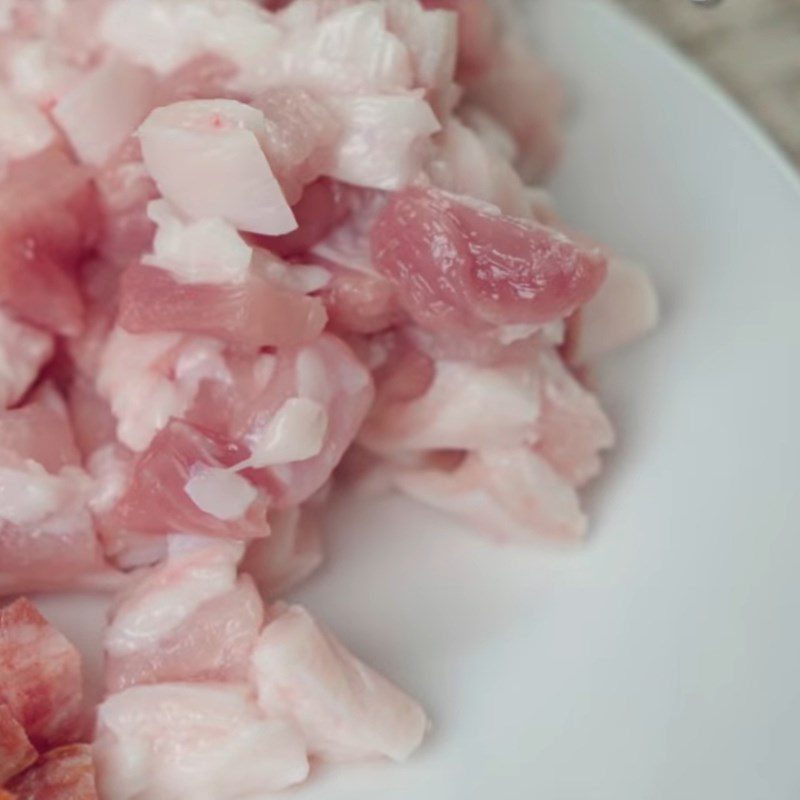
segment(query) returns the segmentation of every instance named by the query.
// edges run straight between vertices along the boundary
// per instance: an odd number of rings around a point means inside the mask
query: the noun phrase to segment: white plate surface
[[[605,5],[589,0],[540,0],[528,3],[537,40],[567,80],[575,108],[565,162],[554,187],[569,220],[651,266],[664,301],[665,319],[656,336],[608,362],[602,372],[605,399],[620,429],[621,444],[589,501],[595,525],[587,547],[565,551],[498,549],[399,498],[336,511],[332,520],[332,563],[301,597],[359,653],[424,700],[436,724],[427,746],[408,766],[375,765],[332,770],[291,796],[311,800],[725,800],[796,800],[800,795],[800,649],[797,614],[800,604],[800,449],[798,353],[800,349],[800,186],[783,159],[719,92],[648,34]],[[90,650],[101,614],[96,606],[52,597],[42,604],[53,619]]]

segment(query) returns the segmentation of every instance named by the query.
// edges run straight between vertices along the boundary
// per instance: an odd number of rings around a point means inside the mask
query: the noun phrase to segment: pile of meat
[[[583,535],[586,525],[576,491],[599,471],[599,453],[614,441],[610,423],[585,383],[593,359],[643,333],[656,319],[654,294],[643,271],[572,231],[556,215],[539,182],[557,161],[563,99],[558,83],[526,49],[506,36],[484,0],[2,0],[0,21],[0,595],[87,589],[116,591],[105,636],[106,696],[98,709],[84,707],[78,652],[22,598],[0,612],[0,786],[0,797],[144,800],[252,798],[305,781],[311,763],[381,757],[403,760],[421,743],[428,721],[417,703],[357,659],[304,609],[278,599],[321,564],[320,528],[334,474],[350,487],[393,487],[464,520],[502,542]]]

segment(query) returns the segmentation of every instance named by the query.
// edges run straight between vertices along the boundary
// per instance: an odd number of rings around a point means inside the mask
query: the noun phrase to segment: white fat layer
[[[284,85],[301,85],[322,94],[361,94],[369,92],[398,91],[409,89],[414,81],[408,49],[399,38],[387,30],[385,3],[367,0],[334,11],[319,19],[319,3],[315,1],[307,14],[293,13],[300,4],[294,3],[282,21],[289,22],[291,29],[280,45],[262,65],[261,84]],[[246,89],[255,75],[238,76],[234,83],[237,88]]]
[[[262,431],[252,434],[248,437],[251,450],[251,456],[246,463],[250,466],[258,468],[302,461],[318,455],[322,449],[327,431],[328,423],[327,411],[324,406],[317,402],[306,398],[297,397],[286,400]]]
[[[163,195],[188,216],[199,218],[222,218],[240,230],[269,235],[285,234],[297,228],[297,223],[262,149],[266,132],[264,114],[248,105],[231,99],[182,101],[155,109],[140,127],[138,132],[145,164]]]
[[[299,293],[308,294],[319,290],[327,286],[331,278],[330,272],[322,267],[315,265],[292,264],[291,266],[280,260],[271,257],[262,259],[260,266],[261,273],[273,283]]]
[[[79,83],[61,97],[53,110],[53,117],[66,135],[81,162],[101,166],[112,154],[135,130],[152,106],[155,92],[155,82],[152,74],[138,66],[120,60],[112,59],[104,63],[81,79]]]
[[[5,160],[10,161],[27,157],[44,149],[55,142],[55,131],[45,115],[32,103],[0,88],[0,165]]]
[[[34,101],[40,105],[52,103],[79,80],[81,76],[81,71],[70,65],[56,54],[53,48],[43,40],[31,39],[15,47],[7,64],[7,68],[10,88],[18,94]]]
[[[58,477],[49,474],[38,464],[29,460],[23,469],[0,467],[0,519],[15,525],[26,525],[41,521],[56,511],[63,501],[63,486]]]
[[[127,487],[130,476],[130,461],[122,455],[121,448],[113,443],[101,447],[94,451],[88,459],[87,468],[94,479],[92,491],[89,501],[90,508],[95,513],[104,513],[110,511],[123,495]]]
[[[259,798],[305,780],[309,770],[304,740],[299,731],[287,721],[266,718],[258,711],[246,684],[165,684],[133,687],[109,697],[100,705],[93,753],[97,764],[98,788],[101,796],[129,800],[136,799],[183,800],[188,797],[204,800],[239,800]]]
[[[138,63],[143,64],[164,75],[195,58],[211,52],[229,59],[242,69],[256,70],[273,51],[282,32],[257,5],[247,0],[118,0],[108,5],[100,26],[101,36],[115,49]]]
[[[257,497],[258,493],[255,487],[244,477],[231,470],[219,468],[209,468],[199,472],[190,479],[185,486],[185,492],[200,510],[224,521],[240,519]]]
[[[50,357],[53,351],[53,341],[50,335],[33,327],[18,321],[0,310],[0,407],[8,407],[20,399],[35,379],[41,367]]]
[[[403,188],[417,175],[423,155],[421,144],[440,129],[440,125],[430,106],[420,95],[409,93],[401,95],[365,95],[330,98],[329,104],[339,118],[344,132],[334,155],[334,166],[328,173],[333,177],[355,185],[391,191]]]
[[[167,201],[161,199],[152,201],[148,206],[148,217],[158,225],[153,244],[153,252],[142,259],[143,263],[163,269],[171,273],[179,281],[189,283],[213,283],[226,284],[243,282],[248,274],[253,251],[230,223],[220,218],[189,220]]]
[[[322,403],[327,403],[330,399],[330,387],[325,366],[319,354],[311,348],[305,348],[297,355],[296,370],[298,393],[300,397],[310,398]]]

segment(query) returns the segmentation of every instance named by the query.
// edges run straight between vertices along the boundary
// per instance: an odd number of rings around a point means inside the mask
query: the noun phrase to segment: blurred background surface
[[[658,28],[684,51],[700,63],[742,103],[773,135],[794,160],[800,166],[800,0],[725,0],[713,7],[700,7],[689,0],[615,0]]]

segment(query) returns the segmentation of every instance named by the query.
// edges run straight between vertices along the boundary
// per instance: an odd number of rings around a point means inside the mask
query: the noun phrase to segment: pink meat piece
[[[73,645],[45,619],[27,599],[23,598],[0,610],[0,702],[5,704],[13,716],[23,727],[34,746],[41,749],[74,741],[83,732],[85,720],[82,702],[82,683],[80,655]]]
[[[102,220],[99,248],[103,256],[114,263],[125,264],[142,256],[151,244],[155,228],[154,224],[147,215],[147,205],[158,196],[158,191],[143,162],[140,143],[135,137],[124,142],[96,173],[95,179]]]
[[[565,110],[564,91],[558,78],[525,46],[510,39],[505,39],[496,50],[490,68],[482,72],[469,86],[469,98],[498,119],[514,136],[520,148],[520,156],[516,166],[528,182],[538,181],[547,176],[557,164],[561,154],[563,138],[561,129]]]
[[[433,189],[412,188],[394,195],[379,216],[371,235],[374,264],[396,285],[402,304],[419,325],[441,330],[472,330],[508,324],[545,324],[572,312],[596,293],[605,278],[606,262],[601,253],[580,248],[560,233],[538,224],[497,214],[491,207],[480,207],[465,198],[457,198]]]
[[[27,159],[12,164],[0,186],[0,300],[24,320],[57,333],[69,335],[79,332],[82,319],[82,302],[73,271],[92,239],[92,232],[96,225],[96,211],[86,172],[75,165],[59,150],[52,148]]]
[[[269,515],[270,535],[266,538],[252,542],[248,547],[242,566],[243,570],[253,577],[262,595],[271,598],[277,598],[303,582],[321,566],[324,556],[323,552],[318,509],[306,506],[271,511]]]
[[[320,177],[331,161],[331,153],[339,134],[339,124],[335,116],[309,92],[301,88],[285,87],[275,87],[262,92],[253,99],[252,105],[264,113],[266,130],[263,145],[266,156],[288,202],[293,206],[300,198],[305,186]]]
[[[297,230],[281,236],[253,236],[251,241],[281,257],[287,258],[304,254],[329,235],[348,214],[349,210],[342,185],[327,178],[322,178],[306,186],[301,197],[292,208],[298,224]]]
[[[288,720],[263,718],[252,699],[249,686],[238,684],[174,684],[133,687],[108,697],[98,709],[98,720],[93,749],[100,795],[117,800],[183,800],[188,797],[212,797],[216,800],[240,800],[287,788],[306,780],[309,770],[304,741],[299,731]]]
[[[113,607],[105,637],[106,665],[106,686],[111,693],[138,684],[192,681],[246,681],[250,655],[263,622],[263,603],[250,576],[237,577],[237,563],[243,552],[241,548],[226,542],[177,536],[171,538],[168,557],[122,594]]]
[[[247,454],[242,447],[211,432],[202,430],[183,421],[173,419],[156,436],[134,466],[131,482],[111,513],[111,519],[124,529],[153,534],[165,534],[186,531],[212,536],[236,539],[251,539],[267,535],[266,513],[267,499],[259,492],[253,492],[254,498],[238,516],[226,520],[201,509],[187,493],[187,486],[193,476],[207,470],[223,470],[245,460]]]
[[[361,271],[366,273],[377,274],[373,267],[369,234],[387,203],[390,195],[382,191],[336,184],[339,188],[339,207],[341,214],[338,224],[316,243],[312,250],[312,254],[326,264],[332,263],[343,268]]]
[[[133,333],[176,331],[215,337],[235,345],[253,347],[276,346],[291,346],[311,341],[321,333],[326,323],[325,308],[320,300],[283,288],[254,271],[242,283],[188,283],[177,281],[169,271],[140,264],[129,266],[124,275],[120,292],[119,326]]]
[[[167,538],[162,534],[146,533],[121,526],[114,512],[115,506],[124,495],[131,482],[136,462],[136,455],[112,438],[87,454],[87,468],[94,480],[89,505],[95,521],[96,529],[106,557],[122,570],[133,570],[154,565],[167,556]]]
[[[302,347],[280,349],[273,355],[264,355],[255,360],[246,359],[237,365],[229,360],[234,386],[208,383],[201,387],[197,402],[187,418],[199,425],[213,428],[226,420],[220,432],[252,453],[267,445],[272,464],[246,469],[243,474],[264,490],[279,507],[295,506],[309,498],[325,484],[347,448],[351,444],[371,405],[374,391],[369,373],[345,343],[331,334],[324,334],[314,342]],[[306,426],[293,415],[298,402],[317,408],[324,420],[315,455],[296,458],[294,454],[279,452],[285,446],[294,447],[309,438]]]
[[[32,767],[9,783],[8,788],[18,800],[98,800],[91,746],[84,744],[76,744],[57,748],[49,751]]]
[[[8,705],[0,700],[0,786],[35,762],[38,756],[37,751],[32,745],[23,727],[12,713]]]
[[[458,15],[457,76],[460,82],[468,84],[487,70],[493,61],[500,39],[501,32],[493,11],[488,0],[419,0],[426,9],[435,9],[452,11]]]
[[[52,356],[54,349],[53,337],[45,332],[18,320],[0,308],[0,409],[13,405],[19,401],[34,382],[42,368]]]
[[[52,385],[46,384],[37,390],[26,404],[15,409],[0,411],[0,452],[12,453],[20,458],[33,460],[49,472],[55,474],[64,467],[80,465],[81,455],[76,443],[65,402]]]
[[[335,330],[349,333],[368,334],[377,333],[398,324],[403,318],[403,313],[398,303],[394,287],[387,279],[380,275],[325,263],[331,274],[331,280],[321,293],[331,325]]]
[[[259,639],[253,655],[253,674],[260,708],[268,715],[293,720],[302,731],[311,754],[328,761],[348,761],[381,757],[403,762],[420,744],[429,725],[424,711],[414,700],[354,656],[328,631],[320,625],[302,607],[277,605],[268,610],[268,622]]]
[[[609,262],[608,278],[596,296],[570,318],[566,351],[570,362],[577,365],[587,364],[606,354],[635,341],[654,327],[658,320],[658,299],[652,283],[646,272],[637,264],[613,257]]]
[[[297,224],[264,152],[267,136],[266,122],[263,113],[254,107],[234,100],[216,99],[182,101],[153,110],[138,130],[145,165],[165,198],[189,217],[220,217],[240,230],[269,235],[281,235],[296,229]]]
[[[67,392],[67,403],[75,441],[82,455],[87,458],[100,448],[116,441],[116,421],[107,401],[99,395],[92,381],[84,375],[76,373],[73,377]]]
[[[65,348],[70,358],[75,371],[88,379],[93,380],[99,368],[109,335],[112,330],[118,310],[118,290],[121,272],[120,265],[112,261],[92,259],[82,263],[78,274],[84,297],[86,311],[83,328],[79,335],[71,338],[65,342]]]
[[[574,540],[585,536],[586,523],[574,488],[549,465],[546,460],[529,448],[519,447],[511,449],[485,450],[467,454],[460,463],[442,468],[428,467],[398,471],[394,477],[395,485],[411,497],[446,513],[488,535],[499,542],[525,544],[538,537]]]
[[[539,439],[535,448],[551,465],[557,472],[574,485],[581,486],[599,473],[600,465],[599,452],[612,446],[615,438],[612,426],[596,398],[577,381],[565,366],[557,353],[548,349],[543,349],[539,361],[543,383],[542,394],[542,413]]]

